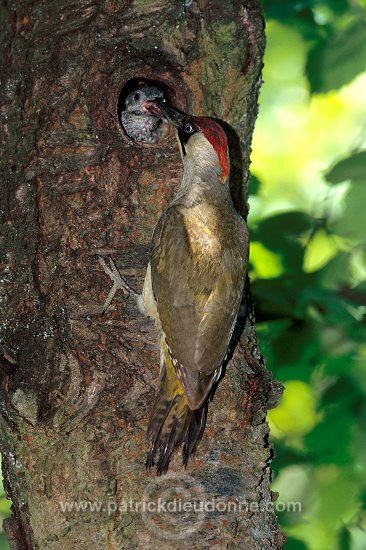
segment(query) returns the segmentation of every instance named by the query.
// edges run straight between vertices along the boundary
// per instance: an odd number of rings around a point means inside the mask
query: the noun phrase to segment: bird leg
[[[109,265],[103,257],[98,255],[98,260],[104,271],[108,274],[112,281],[113,285],[105,302],[102,311],[103,314],[107,310],[111,303],[117,291],[121,289],[128,295],[132,294],[136,299],[140,294],[132,288],[121,276],[117,267],[115,263],[111,257],[108,257]]]

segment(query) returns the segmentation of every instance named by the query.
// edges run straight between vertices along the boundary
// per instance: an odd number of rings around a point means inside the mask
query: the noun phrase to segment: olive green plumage
[[[222,160],[217,153],[217,141],[204,128],[211,124],[216,132],[224,132],[212,119],[205,119],[201,130],[199,118],[180,115],[179,124],[174,120],[183,157],[184,173],[182,184],[176,198],[158,221],[152,239],[149,268],[146,277],[143,296],[146,313],[153,317],[161,333],[161,360],[162,368],[159,386],[149,425],[148,435],[151,445],[147,460],[148,468],[156,462],[158,474],[166,471],[173,451],[183,443],[183,461],[187,464],[189,456],[196,448],[203,434],[206,418],[208,401],[213,385],[220,377],[221,369],[235,325],[243,292],[248,260],[248,235],[245,222],[234,209],[230,196],[227,177],[223,177]],[[189,136],[184,136],[184,125],[188,123]]]

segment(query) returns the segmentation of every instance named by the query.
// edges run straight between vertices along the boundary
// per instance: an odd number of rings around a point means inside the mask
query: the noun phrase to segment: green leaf
[[[304,234],[312,230],[315,224],[315,220],[305,213],[298,211],[293,211],[274,215],[261,221],[252,233],[252,240],[259,241],[264,244],[266,248],[274,252],[280,257],[282,266],[287,273],[294,273],[302,271],[303,257],[304,250],[299,238]]]
[[[5,534],[6,533],[0,533],[0,550],[9,550],[9,543],[7,538]]]
[[[345,200],[345,206],[343,214],[341,218],[334,226],[335,233],[344,237],[358,241],[363,244],[366,233],[366,219],[365,215],[366,195],[366,181],[364,185],[359,185],[355,184],[351,186],[346,195]]]
[[[285,381],[285,391],[278,406],[274,409],[270,410],[267,417],[272,435],[278,438],[297,437],[302,436],[310,432],[314,427],[318,421],[317,404],[317,398],[316,393],[310,385],[298,380]]]
[[[314,365],[319,357],[320,347],[317,330],[312,324],[295,322],[276,337],[272,335],[272,342],[273,356],[281,370],[275,373],[283,381],[286,374],[284,367],[288,366],[287,379],[296,379],[308,381]]]
[[[343,527],[340,532],[339,539],[339,549],[342,550],[351,550],[351,536],[349,531],[347,527]]]
[[[12,505],[12,501],[4,497],[0,499],[0,514],[5,515],[10,515],[11,511],[10,509]]]
[[[309,19],[312,13],[311,9],[317,6],[319,3],[322,4],[326,3],[333,12],[338,13],[342,13],[348,8],[348,4],[347,0],[329,0],[326,2],[319,2],[319,0],[283,0],[279,1],[273,0],[262,0],[262,5],[265,11],[267,17],[283,20],[283,18],[297,16],[298,20],[294,20],[294,24],[299,25],[304,18]],[[314,26],[318,26],[315,20],[311,20]]]
[[[281,2],[270,0],[263,0],[262,3],[264,9],[266,13],[267,17],[272,17],[280,20],[284,17],[288,17],[294,14],[301,13],[305,10],[311,8],[314,0],[301,0],[297,1],[289,0],[282,0]]]
[[[352,381],[346,378],[346,376],[342,376],[322,394],[322,407],[332,405],[332,411],[336,406],[341,414],[346,412],[347,410],[352,411],[357,402],[361,402],[365,398],[357,385]],[[347,357],[347,361],[343,360],[346,365],[350,366],[350,361]]]
[[[258,226],[256,233],[256,237],[272,247],[276,247],[280,245],[285,241],[296,239],[298,236],[308,231],[314,227],[315,223],[314,219],[306,213],[299,211],[293,211],[272,215],[274,216],[263,219]]]
[[[325,175],[325,179],[330,183],[337,184],[347,180],[351,180],[355,182],[362,181],[366,183],[366,151],[362,151],[340,161]]]
[[[260,182],[258,178],[252,174],[250,175],[249,184],[249,194],[253,196],[253,195],[257,195],[260,187]]]
[[[360,15],[345,29],[340,31],[330,38],[324,39],[313,48],[309,53],[306,71],[311,87],[312,93],[325,93],[332,90],[337,89],[348,83],[360,73],[365,70],[366,62],[365,16]]]
[[[283,269],[280,257],[265,247],[262,243],[253,241],[250,246],[250,262],[254,271],[250,276],[265,279],[274,278],[279,276],[283,273]]]
[[[307,546],[302,542],[297,539],[295,539],[291,537],[287,537],[287,541],[284,546],[285,550],[307,550]]]
[[[321,282],[323,287],[338,292],[340,287],[346,285],[351,286],[353,281],[350,263],[350,255],[346,252],[340,252],[331,260],[330,260],[319,273]]]
[[[333,236],[323,229],[319,229],[313,237],[306,248],[304,259],[304,264],[303,268],[306,273],[310,273],[318,270],[323,267],[338,254],[338,247]]]
[[[353,416],[344,410],[342,415],[338,409],[332,413],[329,411],[322,422],[315,427],[305,438],[308,451],[313,456],[312,460],[313,464],[335,464],[344,466],[352,464],[354,460],[351,444],[352,431],[353,427]],[[323,415],[326,410],[323,408]]]

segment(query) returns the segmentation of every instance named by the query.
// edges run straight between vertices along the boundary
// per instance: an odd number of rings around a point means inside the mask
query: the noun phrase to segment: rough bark
[[[12,549],[207,548],[279,549],[283,542],[271,504],[270,463],[273,453],[267,441],[266,410],[276,404],[282,389],[266,369],[257,345],[252,307],[248,308],[237,333],[235,350],[211,404],[205,437],[185,472],[178,453],[166,478],[145,471],[146,429],[159,369],[155,330],[151,322],[140,315],[132,300],[120,293],[105,316],[100,311],[111,284],[94,257],[96,253],[113,255],[123,274],[141,290],[152,228],[180,182],[181,162],[173,136],[155,147],[137,146],[123,134],[117,119],[118,96],[126,80],[142,76],[166,83],[175,102],[185,111],[217,117],[229,122],[234,151],[233,188],[236,204],[245,216],[251,134],[256,116],[264,43],[264,25],[258,0],[195,1],[129,0],[47,0],[7,2],[2,7],[4,30],[1,37],[2,115],[1,214],[2,218],[1,257],[2,277],[1,442],[5,488],[13,501],[13,515],[5,525]],[[183,515],[150,515],[123,509],[126,499],[138,500],[169,491],[169,484],[186,496],[204,493],[210,498],[255,501],[267,511],[209,512],[185,520]],[[103,504],[101,512],[62,510],[60,502],[89,501]],[[121,507],[109,516],[104,508],[109,501]]]

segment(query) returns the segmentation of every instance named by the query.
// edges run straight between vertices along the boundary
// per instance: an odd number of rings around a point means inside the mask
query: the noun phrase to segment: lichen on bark
[[[191,481],[210,498],[256,501],[264,510],[206,514],[190,534],[178,516],[178,539],[171,524],[159,525],[167,516],[151,517],[124,507],[127,498],[137,501],[164,488],[153,472],[145,472],[146,428],[159,369],[155,330],[150,321],[142,318],[134,304],[120,293],[107,314],[100,314],[110,284],[95,258],[95,254],[112,254],[124,275],[141,290],[152,229],[180,182],[182,168],[175,140],[170,136],[158,147],[139,147],[128,139],[120,129],[117,112],[119,94],[126,80],[142,76],[163,82],[171,91],[174,100],[183,110],[226,120],[235,153],[232,159],[233,190],[236,206],[245,214],[251,136],[256,115],[264,46],[264,24],[257,0],[211,0],[176,1],[96,0],[32,2],[20,0],[3,3],[4,30],[1,42],[2,105],[1,214],[4,230],[0,244],[2,274],[1,445],[5,488],[13,501],[13,516],[5,524],[12,549],[125,548],[205,548],[211,546],[248,549],[281,548],[283,541],[271,506],[270,467],[272,452],[267,440],[266,410],[276,404],[282,389],[266,369],[257,345],[252,307],[248,308],[241,335],[210,408],[205,436],[187,471],[183,471],[179,454],[173,461],[167,481],[189,492]],[[63,503],[101,502],[101,510],[62,509]]]

